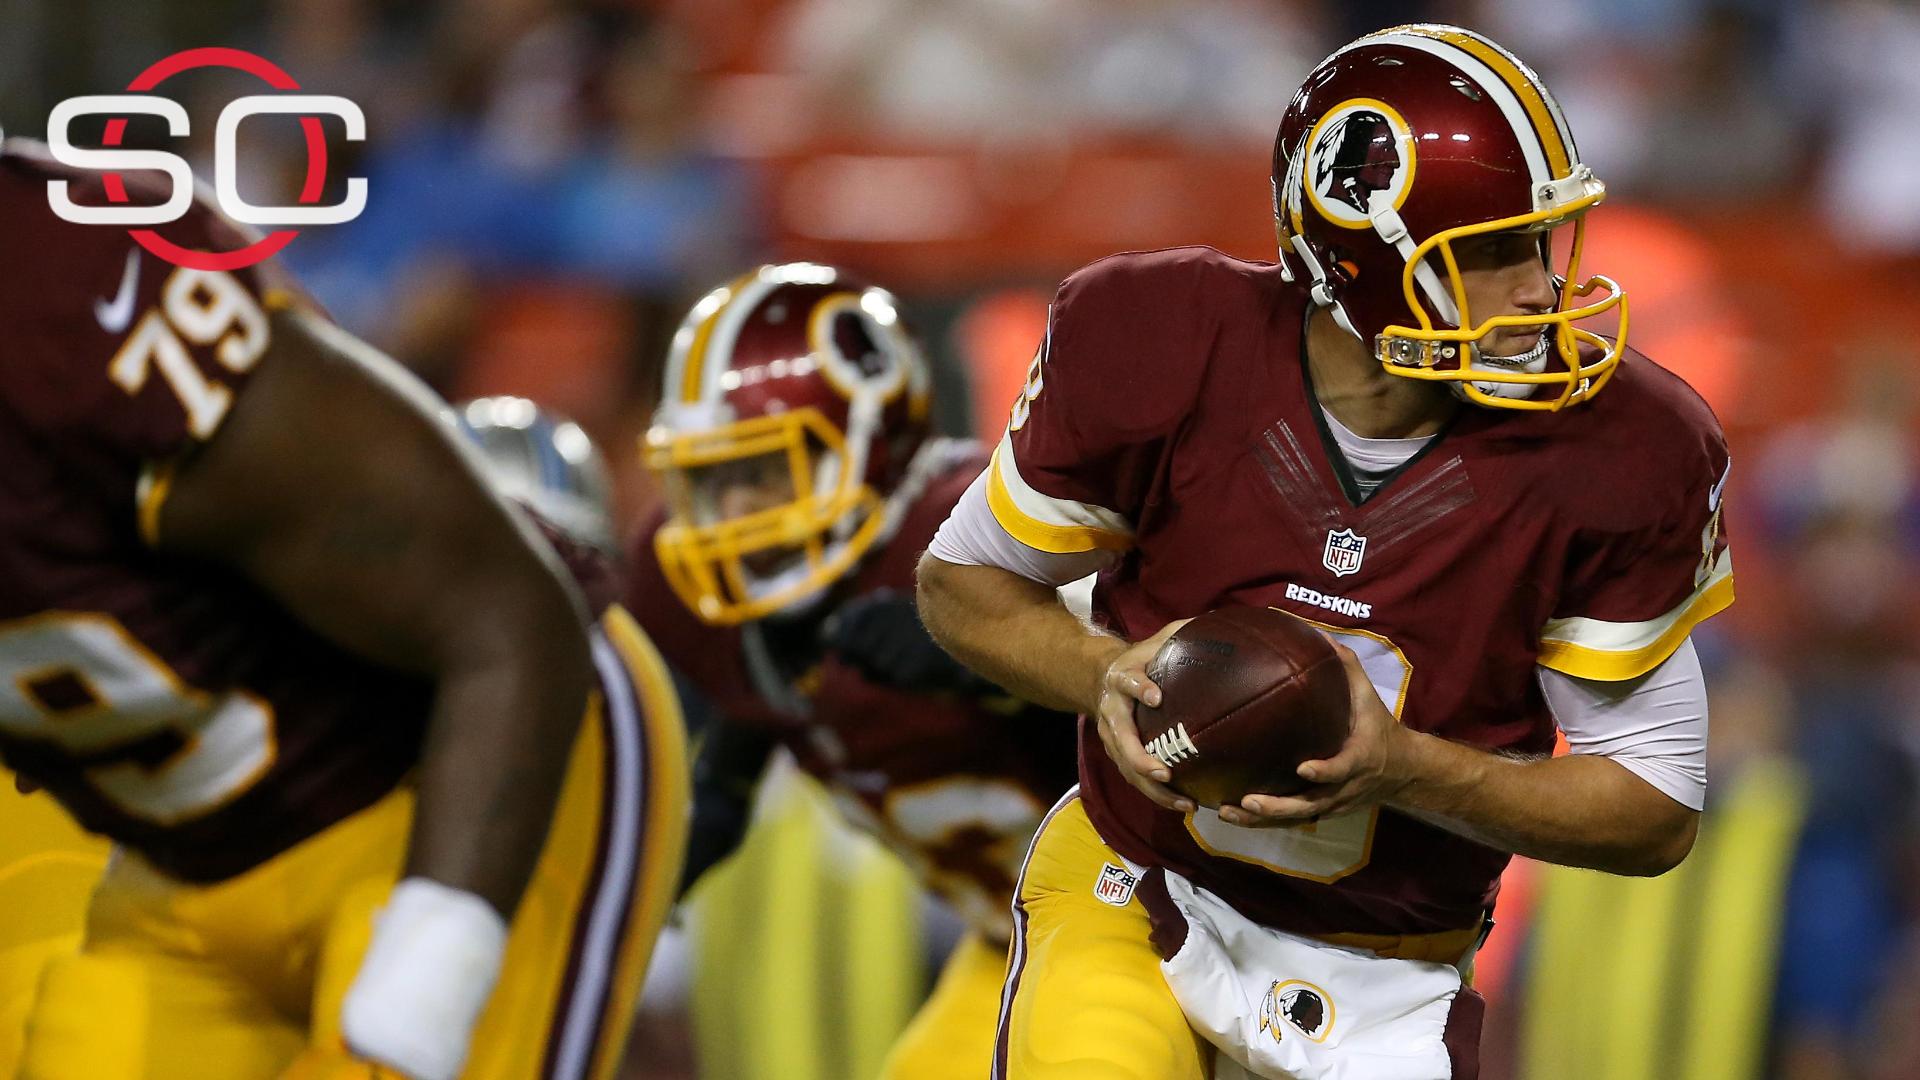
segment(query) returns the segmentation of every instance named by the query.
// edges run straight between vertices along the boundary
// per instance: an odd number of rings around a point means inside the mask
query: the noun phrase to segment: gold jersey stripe
[[[1564,640],[1542,640],[1536,664],[1574,677],[1602,681],[1619,681],[1637,677],[1662,663],[1679,647],[1695,626],[1730,606],[1734,599],[1733,578],[1729,573],[1695,594],[1670,625],[1653,641],[1643,647],[1620,651],[1602,650]]]
[[[170,492],[176,461],[169,461],[150,463],[141,471],[136,489],[137,528],[142,539],[149,547],[158,547],[160,537],[160,512]]]
[[[989,466],[988,500],[991,511],[1002,528],[1022,543],[1034,549],[1056,554],[1078,553],[1097,549],[1123,551],[1133,546],[1132,537],[1086,525],[1057,524],[1039,520],[1021,509],[1000,472],[998,452]]]

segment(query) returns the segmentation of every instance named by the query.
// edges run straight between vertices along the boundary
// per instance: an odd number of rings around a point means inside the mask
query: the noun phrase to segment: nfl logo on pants
[[[1129,902],[1138,883],[1138,878],[1126,868],[1107,863],[1095,885],[1094,892],[1096,898],[1112,906],[1123,907]]]
[[[1328,533],[1323,556],[1323,565],[1337,576],[1342,577],[1355,573],[1361,568],[1367,541],[1365,536],[1356,535],[1350,527]]]

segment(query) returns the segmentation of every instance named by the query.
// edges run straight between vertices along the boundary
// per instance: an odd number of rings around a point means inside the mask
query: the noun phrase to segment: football
[[[1170,786],[1207,807],[1236,804],[1247,794],[1293,794],[1309,786],[1295,774],[1300,762],[1336,755],[1351,729],[1351,704],[1347,677],[1330,641],[1309,623],[1271,608],[1229,607],[1194,618],[1168,639],[1150,662],[1146,673],[1163,691],[1158,709],[1136,703],[1135,722],[1146,750],[1170,769]]]

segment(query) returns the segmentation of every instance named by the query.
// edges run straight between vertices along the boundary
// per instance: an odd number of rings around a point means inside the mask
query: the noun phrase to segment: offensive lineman
[[[22,1075],[30,1080],[304,1077],[607,1077],[617,1064],[632,1001],[679,869],[686,806],[678,707],[656,654],[623,611],[593,620],[530,522],[487,489],[472,451],[435,414],[442,406],[410,376],[303,305],[266,266],[229,272],[182,269],[151,255],[121,230],[65,223],[48,209],[48,182],[66,183],[77,202],[106,203],[101,177],[56,165],[33,143],[0,144],[0,231],[16,248],[0,303],[8,346],[0,377],[0,436],[9,466],[0,487],[0,665],[0,758],[120,850],[93,898],[80,951],[49,963],[29,1019]],[[232,251],[250,238],[198,203],[162,237],[189,250]],[[146,182],[129,179],[136,202],[159,197]]]

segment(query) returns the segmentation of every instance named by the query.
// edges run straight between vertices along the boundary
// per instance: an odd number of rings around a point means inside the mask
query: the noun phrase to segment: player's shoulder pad
[[[64,180],[75,203],[106,205],[104,174],[65,167],[30,140],[7,138],[0,145],[0,228],[17,270],[0,293],[0,325],[7,335],[6,364],[0,366],[0,397],[28,427],[120,458],[154,460],[171,456],[192,441],[208,438],[268,341],[263,309],[275,302],[280,277],[270,262],[231,272],[198,271],[171,265],[131,239],[127,229],[71,223],[53,213],[48,184]],[[154,229],[161,239],[187,250],[229,251],[243,247],[255,237],[226,219],[203,190],[179,220]],[[164,202],[166,178],[148,173],[129,173],[125,182],[130,202]],[[239,338],[206,329],[205,320],[218,316],[245,333]],[[229,343],[240,339],[253,351],[247,359],[235,362]],[[176,315],[183,310],[201,330],[184,336]],[[208,308],[199,298],[207,294],[220,300]],[[192,367],[177,364],[182,351],[192,360]]]
[[[1583,459],[1572,466],[1594,482],[1580,485],[1580,504],[1595,525],[1610,528],[1635,528],[1692,514],[1683,512],[1711,491],[1714,503],[1729,466],[1729,450],[1722,427],[1709,405],[1683,378],[1629,347],[1612,379],[1593,400],[1559,414],[1573,423],[1559,433]]]
[[[1043,373],[1050,393],[1055,385],[1068,385],[1076,402],[1088,402],[1080,412],[1098,411],[1106,422],[1154,427],[1163,419],[1186,414],[1205,379],[1217,326],[1247,311],[1263,310],[1268,298],[1261,285],[1261,265],[1235,259],[1209,247],[1190,246],[1115,254],[1091,263],[1064,279],[1050,312]]]
[[[927,442],[917,453],[908,475],[894,497],[898,499],[896,523],[884,542],[864,560],[855,580],[855,593],[884,588],[912,593],[918,561],[969,486],[988,467],[990,452],[973,440],[941,437]]]
[[[119,204],[107,193],[106,173],[69,166],[53,158],[43,142],[10,136],[0,141],[0,221],[9,237],[43,243],[97,245],[117,253],[125,248],[126,230],[68,222],[54,213],[49,197],[48,182],[65,182],[69,200],[83,206],[107,206]],[[215,204],[209,187],[198,183],[192,202],[177,221],[152,228],[161,238],[184,248],[214,251],[238,250],[262,238],[258,231],[230,220]],[[120,175],[127,205],[154,205],[167,201],[170,181],[154,171],[133,171]]]
[[[1645,454],[1674,465],[1704,464],[1715,467],[1726,457],[1726,439],[1719,420],[1705,400],[1682,377],[1629,346],[1612,384],[1593,400],[1607,422],[1629,434]]]

